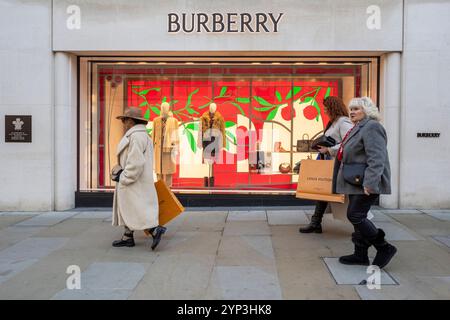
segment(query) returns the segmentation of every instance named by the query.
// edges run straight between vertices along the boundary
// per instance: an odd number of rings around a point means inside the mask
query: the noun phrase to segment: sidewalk
[[[450,210],[388,210],[377,207],[372,210],[374,223],[386,231],[387,237],[398,249],[398,253],[381,274],[381,289],[370,289],[362,283],[371,276],[363,266],[343,266],[336,260],[339,256],[351,253],[353,248],[350,241],[351,225],[334,219],[328,214],[324,217],[323,234],[299,234],[299,225],[308,224],[313,207],[236,209],[216,208],[191,208],[167,225],[168,229],[156,251],[152,252],[150,246],[151,242],[141,231],[135,234],[136,247],[130,248],[113,248],[110,243],[121,236],[123,229],[111,226],[111,210],[90,209],[61,212],[39,213],[20,212],[16,213],[0,212],[0,299],[340,299],[450,299]],[[70,290],[66,288],[66,281],[71,275],[66,272],[69,265],[79,266],[81,273],[81,289]],[[373,259],[376,251],[371,247],[369,254]]]

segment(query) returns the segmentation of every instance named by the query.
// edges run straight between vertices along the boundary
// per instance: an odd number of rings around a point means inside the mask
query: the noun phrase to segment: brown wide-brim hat
[[[146,121],[148,122],[148,119],[146,119],[143,117],[140,109],[136,107],[131,107],[126,109],[123,115],[116,117],[116,119],[119,119],[128,118]]]

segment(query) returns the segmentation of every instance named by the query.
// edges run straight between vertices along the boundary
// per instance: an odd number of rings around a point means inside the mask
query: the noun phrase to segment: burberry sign
[[[277,33],[279,30],[279,24],[284,14],[285,13],[214,13],[210,14],[202,13],[169,13],[167,17],[168,23],[168,33],[176,33],[181,31],[185,33],[258,33],[262,32],[269,33]]]
[[[5,142],[30,143],[32,142],[32,115],[5,115]]]

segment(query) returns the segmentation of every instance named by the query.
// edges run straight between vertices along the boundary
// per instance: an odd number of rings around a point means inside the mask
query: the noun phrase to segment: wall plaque
[[[5,142],[28,143],[32,142],[32,115],[5,115]]]

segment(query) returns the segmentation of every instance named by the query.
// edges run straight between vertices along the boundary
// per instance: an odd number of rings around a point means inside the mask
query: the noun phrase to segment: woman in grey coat
[[[325,155],[329,158],[334,159],[340,146],[340,144],[346,134],[353,126],[353,125],[349,118],[348,110],[343,101],[338,97],[330,96],[323,100],[325,114],[326,113],[330,119],[330,120],[324,131],[324,135],[331,137],[336,141],[336,145],[332,147],[320,147],[319,152],[323,155]],[[326,201],[316,201],[315,210],[311,220],[310,224],[299,229],[299,233],[322,233],[322,228],[321,223],[328,204]]]
[[[384,231],[376,227],[367,217],[367,213],[378,198],[380,194],[391,194],[390,177],[390,168],[387,149],[387,138],[385,129],[380,123],[378,110],[369,97],[351,99],[349,106],[351,120],[355,125],[343,140],[337,155],[336,167],[335,188],[336,193],[349,194],[349,204],[347,212],[347,216],[355,231],[352,235],[352,240],[355,246],[355,252],[351,255],[340,257],[339,261],[344,264],[350,264],[369,265],[368,248],[372,245],[378,250],[372,264],[382,268],[387,265],[398,250],[386,241]],[[356,180],[352,181],[348,175],[350,169],[355,168],[355,163],[364,166],[361,186]],[[343,179],[345,171],[347,178]]]

